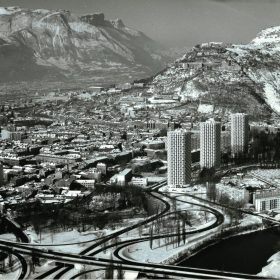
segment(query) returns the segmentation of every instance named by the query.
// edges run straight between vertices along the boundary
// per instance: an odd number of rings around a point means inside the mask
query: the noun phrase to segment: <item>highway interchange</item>
[[[166,180],[165,180],[151,187],[146,193],[158,201],[162,206],[157,213],[137,223],[121,229],[113,233],[102,238],[92,240],[92,244],[78,254],[64,253],[52,249],[48,249],[48,245],[27,243],[25,238],[21,237],[21,242],[13,242],[4,240],[0,240],[0,249],[13,255],[21,263],[21,272],[18,279],[26,279],[30,276],[30,257],[35,256],[44,259],[55,261],[55,266],[47,271],[38,275],[33,279],[65,279],[74,268],[77,264],[86,266],[88,268],[84,271],[72,272],[70,279],[75,279],[93,271],[101,271],[109,265],[116,269],[121,268],[124,270],[140,272],[150,274],[161,277],[199,279],[251,279],[262,278],[255,275],[251,275],[221,271],[162,264],[151,263],[129,259],[122,254],[124,249],[134,244],[150,241],[150,236],[145,236],[123,240],[112,242],[115,238],[130,232],[140,227],[153,222],[162,217],[174,214],[176,212],[182,212],[183,210],[174,211],[171,206],[170,201],[175,200],[201,209],[215,216],[215,222],[209,225],[185,232],[186,236],[208,231],[214,229],[220,230],[224,222],[224,216],[221,210],[217,210],[219,205],[211,206],[207,200],[190,195],[184,194],[190,198],[188,201],[181,200],[167,193],[160,192],[160,188],[166,185]],[[170,237],[177,236],[179,233],[162,233],[153,236],[154,240]],[[111,250],[114,257],[106,258],[97,255],[107,250]],[[245,213],[251,214],[249,211]]]

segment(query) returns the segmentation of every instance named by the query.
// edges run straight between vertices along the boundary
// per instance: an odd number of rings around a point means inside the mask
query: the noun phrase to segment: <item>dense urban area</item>
[[[35,93],[16,98],[17,94],[2,97],[1,116],[0,184],[1,236],[1,275],[6,279],[26,278],[41,279],[50,277],[72,279],[101,278],[132,279],[155,275],[163,277],[185,277],[202,276],[206,273],[216,279],[225,277],[224,267],[210,267],[204,272],[199,268],[193,270],[174,266],[211,244],[234,235],[273,228],[280,223],[280,129],[277,115],[272,119],[257,120],[245,112],[229,114],[213,109],[210,104],[185,100],[175,94],[155,94],[144,80],[106,87],[92,86],[83,90],[70,90]],[[227,272],[231,279],[254,277],[276,277],[280,270],[268,266],[261,271],[253,271],[243,275],[241,271]]]

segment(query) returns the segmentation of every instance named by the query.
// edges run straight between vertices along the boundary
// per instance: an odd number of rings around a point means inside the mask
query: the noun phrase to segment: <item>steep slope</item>
[[[195,47],[172,65],[155,77],[150,84],[150,91],[159,94],[168,94],[173,93],[181,98],[181,101],[187,101],[198,102],[202,104],[210,104],[214,105],[215,109],[222,110],[226,112],[237,111],[250,112],[254,115],[259,116],[261,115],[266,116],[269,111],[262,93],[262,86],[258,84],[250,78],[244,70],[244,66],[236,60],[236,55],[230,49],[231,46],[221,43],[216,43],[212,42],[199,45]]]
[[[276,112],[280,115],[280,83],[279,79],[280,75],[280,27],[274,27],[262,31],[252,42],[246,45],[235,45],[229,50],[235,54],[236,61],[244,66],[244,70],[249,77],[256,83],[262,87],[263,91],[263,96],[267,104]]]
[[[191,100],[195,102],[206,103],[211,103],[217,108],[230,111],[240,111],[249,112],[256,117],[265,116],[271,113],[280,114],[280,45],[280,27],[275,27],[263,31],[251,42],[246,45],[233,45],[214,42],[201,44],[196,46],[173,64],[158,75],[154,77],[150,84],[150,91],[159,94],[165,94],[172,93],[181,97],[181,100]]]
[[[30,60],[31,70],[37,66],[41,69],[35,78],[41,75],[48,75],[50,70],[68,77],[102,80],[109,77],[113,74],[128,79],[151,74],[163,68],[168,58],[162,55],[162,48],[141,32],[126,27],[121,20],[110,21],[105,19],[104,14],[85,15],[80,17],[63,10],[51,11],[42,9],[38,10],[23,9],[16,7],[0,8],[0,38],[5,44],[5,50],[0,49],[0,55],[5,57],[8,48],[10,55],[6,65],[0,67],[2,71],[6,70],[7,74],[1,77],[2,81],[13,79],[18,80],[22,71],[22,79],[26,79],[26,74],[23,70]],[[23,65],[16,58],[19,51],[26,53]],[[9,65],[10,59],[19,63]],[[16,71],[19,75],[12,75]],[[34,76],[30,74],[30,78]]]

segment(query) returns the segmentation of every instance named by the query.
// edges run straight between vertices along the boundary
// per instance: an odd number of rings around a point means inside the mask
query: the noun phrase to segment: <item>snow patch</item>
[[[270,43],[275,43],[280,41],[280,26],[275,26],[277,27],[273,27],[263,30],[254,40],[253,38],[252,43],[256,45],[260,45]]]
[[[271,84],[267,83],[266,82],[264,89],[265,93],[265,97],[267,102],[271,107],[274,110],[279,113],[280,113],[280,102],[279,95]]]
[[[198,112],[201,113],[207,114],[208,113],[212,113],[214,109],[214,106],[210,104],[200,104],[198,108]]]
[[[180,93],[179,94],[182,98],[182,100],[187,100],[189,99],[196,100],[200,97],[206,94],[206,92],[201,90],[196,87],[193,81],[189,81],[182,89]]]
[[[12,11],[7,8],[1,7],[0,8],[0,15],[9,15],[13,13]]]
[[[262,271],[257,275],[261,276],[271,278],[279,279],[280,277],[280,252],[277,252],[277,253],[270,257],[268,261],[268,265],[262,268]]]

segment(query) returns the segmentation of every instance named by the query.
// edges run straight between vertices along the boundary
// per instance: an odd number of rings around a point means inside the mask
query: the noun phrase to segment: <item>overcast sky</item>
[[[198,43],[209,41],[220,41],[238,43],[245,43],[250,41],[261,30],[268,27],[276,25],[280,25],[280,0],[0,0],[0,6],[18,6],[31,8],[66,9],[78,14],[82,14],[100,12],[104,12],[106,17],[110,19],[121,18],[126,25],[142,31],[155,40],[167,45],[175,47],[190,47]]]

